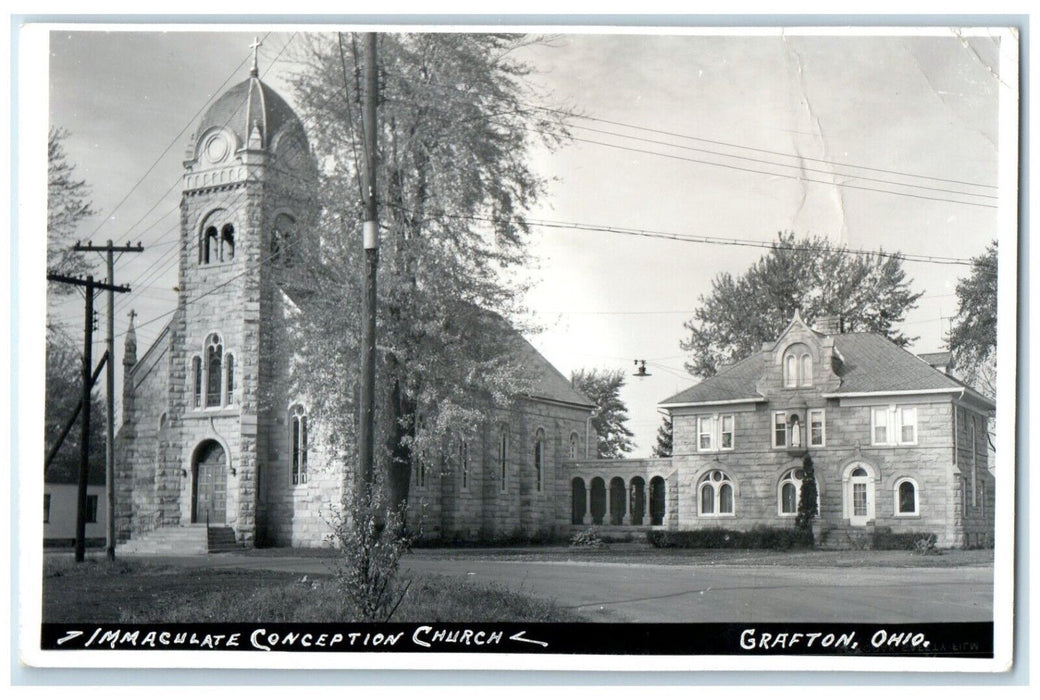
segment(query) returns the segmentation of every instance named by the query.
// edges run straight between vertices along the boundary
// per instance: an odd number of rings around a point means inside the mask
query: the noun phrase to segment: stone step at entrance
[[[117,546],[117,554],[126,554],[166,556],[194,555],[236,550],[241,548],[236,543],[233,529],[225,526],[207,528],[203,523],[193,525],[161,527],[139,536]]]
[[[859,550],[872,548],[873,530],[865,528],[845,528],[839,527],[827,530],[817,542],[817,548],[827,550]]]

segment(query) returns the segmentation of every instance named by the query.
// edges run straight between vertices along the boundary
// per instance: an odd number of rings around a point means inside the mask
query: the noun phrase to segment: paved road
[[[988,567],[918,568],[874,567],[789,568],[773,566],[682,565],[516,561],[490,561],[462,554],[456,558],[412,556],[403,560],[406,571],[459,576],[478,583],[488,582],[530,595],[554,599],[561,606],[575,609],[595,621],[650,622],[934,622],[987,621],[992,619],[992,569]],[[311,558],[220,555],[191,559],[193,565],[321,573],[329,572],[325,562]]]
[[[552,598],[562,606],[576,609],[595,620],[612,621],[663,622],[890,622],[981,621],[992,620],[992,572],[987,568],[811,568],[797,569],[745,566],[694,566],[556,562],[478,561],[415,559],[406,563],[408,570],[465,576],[474,582],[491,582],[533,595]]]

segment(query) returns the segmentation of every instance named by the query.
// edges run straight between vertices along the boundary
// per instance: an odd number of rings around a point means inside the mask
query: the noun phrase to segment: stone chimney
[[[825,315],[819,317],[815,323],[815,330],[829,336],[837,335],[842,333],[840,316],[836,315]]]

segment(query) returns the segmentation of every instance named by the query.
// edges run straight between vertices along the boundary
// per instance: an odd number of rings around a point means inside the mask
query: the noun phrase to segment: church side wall
[[[124,399],[123,422],[117,438],[116,477],[116,520],[117,540],[121,542],[129,539],[132,533],[144,533],[158,526],[160,519],[156,488],[158,467],[161,463],[169,438],[167,423],[161,419],[167,410],[167,398],[169,379],[169,334],[164,334],[144,356],[127,378],[133,386],[123,392],[130,400]]]
[[[431,466],[424,486],[417,471],[413,473],[410,488],[410,519],[413,525],[422,525],[424,537],[463,540],[493,540],[511,538],[548,538],[569,526],[570,473],[563,468],[563,461],[569,458],[571,433],[577,434],[579,454],[584,454],[587,410],[530,399],[518,402],[512,410],[500,412],[470,444],[470,465],[466,489],[462,484],[462,475],[454,447],[452,460],[439,460]],[[539,429],[545,432],[542,489],[537,488],[535,462],[535,440]],[[499,451],[501,426],[508,426],[508,441],[505,484],[503,489]]]

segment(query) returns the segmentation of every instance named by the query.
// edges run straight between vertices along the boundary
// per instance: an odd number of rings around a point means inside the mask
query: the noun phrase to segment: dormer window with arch
[[[802,343],[790,346],[785,352],[783,363],[783,384],[785,388],[810,387],[813,382],[813,359],[808,347]]]
[[[223,344],[218,334],[211,334],[207,340],[206,349],[206,407],[221,406]]]

